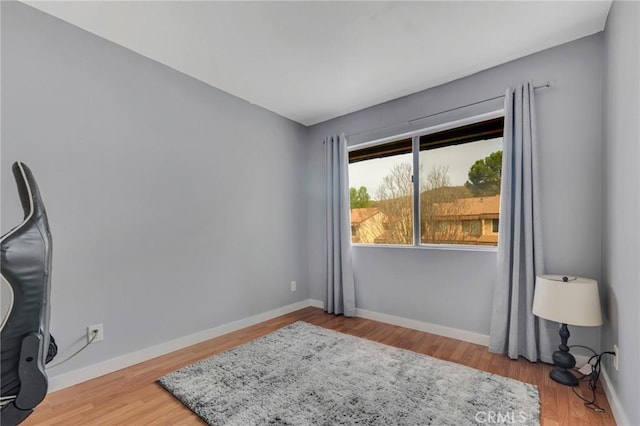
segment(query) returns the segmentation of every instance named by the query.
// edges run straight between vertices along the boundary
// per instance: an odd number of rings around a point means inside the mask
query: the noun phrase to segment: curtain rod
[[[346,137],[350,137],[362,134],[371,133],[402,125],[410,124],[416,121],[453,111],[461,109],[497,99],[504,98],[505,95],[500,95],[489,98],[477,101],[464,105],[456,107],[442,111],[419,117],[402,122],[373,129],[361,131],[355,133],[347,134]],[[534,86],[534,90],[552,87],[551,81],[548,81],[543,84]]]

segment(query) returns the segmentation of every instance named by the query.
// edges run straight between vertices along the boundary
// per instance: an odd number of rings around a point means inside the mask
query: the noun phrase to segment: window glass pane
[[[480,220],[470,219],[472,220],[462,220],[462,230],[463,234],[467,234],[472,237],[478,237],[482,235],[482,224]]]
[[[349,177],[351,212],[352,243],[381,244],[392,244],[413,245],[413,196],[411,139],[382,145],[377,147],[350,152]]]
[[[421,242],[433,244],[454,244],[497,245],[497,221],[499,217],[499,198],[501,173],[502,137],[437,147],[429,149],[429,145],[421,143],[421,150],[419,154],[420,176],[420,208]]]

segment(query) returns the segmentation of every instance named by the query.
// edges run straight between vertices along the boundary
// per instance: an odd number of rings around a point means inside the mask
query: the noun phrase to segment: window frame
[[[468,244],[451,244],[421,243],[421,231],[419,211],[420,197],[420,170],[419,165],[420,137],[469,125],[506,116],[503,108],[493,111],[424,128],[360,143],[347,147],[348,153],[408,138],[412,138],[413,198],[413,244],[390,244],[350,243],[354,246],[366,247],[388,248],[431,249],[469,251],[496,252],[499,246],[472,245]]]

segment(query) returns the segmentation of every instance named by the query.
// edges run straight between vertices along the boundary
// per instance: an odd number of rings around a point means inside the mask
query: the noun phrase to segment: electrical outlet
[[[291,281],[290,286],[291,292],[295,292],[297,287],[296,282],[297,281]]]
[[[90,343],[96,343],[102,341],[103,341],[104,337],[103,332],[103,325],[101,322],[100,324],[96,324],[87,326],[87,342]],[[93,336],[93,331],[97,332],[93,341],[91,340]]]
[[[615,355],[614,354],[613,362],[613,366],[617,372],[618,368],[619,370],[619,348],[615,345],[613,345],[613,351]]]

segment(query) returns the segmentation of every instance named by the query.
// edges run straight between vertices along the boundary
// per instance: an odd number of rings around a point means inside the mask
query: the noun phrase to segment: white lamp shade
[[[588,278],[576,277],[568,277],[568,281],[564,283],[562,275],[541,275],[536,277],[536,282],[533,305],[533,314],[539,317],[564,324],[580,326],[602,326],[602,316],[597,281]]]

